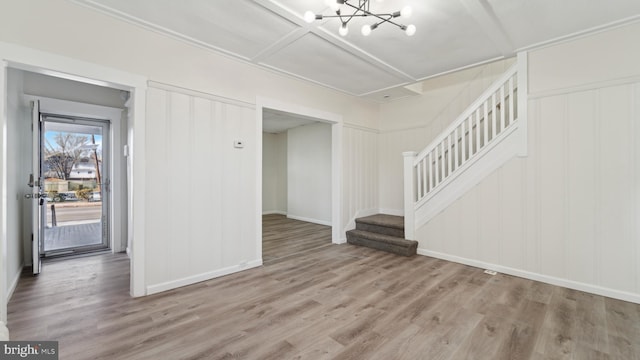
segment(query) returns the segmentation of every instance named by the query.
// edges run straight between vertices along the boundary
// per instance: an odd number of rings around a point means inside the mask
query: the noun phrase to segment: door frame
[[[98,127],[102,129],[102,166],[99,170],[102,178],[101,186],[106,185],[110,187],[110,191],[101,190],[101,223],[100,230],[102,243],[89,246],[85,245],[79,248],[67,248],[52,250],[46,250],[46,234],[42,237],[40,254],[46,257],[64,256],[59,253],[68,253],[69,249],[86,249],[73,253],[82,254],[89,252],[109,250],[113,253],[124,251],[121,241],[115,242],[116,237],[114,233],[115,229],[126,228],[125,224],[113,215],[119,212],[124,212],[123,204],[127,203],[125,198],[123,201],[123,189],[119,186],[125,179],[121,179],[122,175],[116,177],[115,173],[120,173],[122,169],[122,161],[118,161],[118,168],[115,163],[116,159],[120,160],[114,151],[114,133],[121,136],[120,130],[113,131],[115,126],[119,126],[119,119],[115,118],[116,124],[112,119],[63,114],[59,111],[53,112],[41,111],[42,121],[42,128],[41,143],[46,135],[47,123],[70,124],[76,124],[89,127]],[[43,211],[43,218],[39,226],[46,227],[46,207]],[[104,234],[104,222],[108,224],[106,238]],[[114,108],[114,116],[123,111]],[[42,164],[44,155],[42,149],[40,155]],[[40,144],[41,150],[45,144]]]
[[[128,225],[130,230],[130,294],[135,297],[146,295],[145,276],[145,196],[144,185],[146,180],[145,171],[145,155],[146,99],[147,77],[88,62],[54,54],[18,45],[0,42],[0,194],[0,261],[0,274],[7,274],[7,214],[7,166],[6,162],[7,152],[6,136],[7,124],[7,72],[9,67],[77,81],[129,91],[131,95],[128,105],[130,122],[127,131],[129,142],[127,161],[130,166],[128,200],[129,212]],[[0,276],[0,321],[7,322],[7,288],[5,276]]]
[[[332,213],[331,217],[332,237],[332,243],[338,244],[346,242],[340,235],[341,210],[342,188],[341,184],[342,174],[342,136],[343,122],[342,115],[303,106],[296,104],[270,98],[258,96],[256,100],[256,134],[257,144],[256,148],[257,154],[256,160],[257,167],[256,172],[257,176],[256,187],[256,218],[257,240],[258,258],[262,259],[262,172],[263,146],[262,142],[263,120],[263,110],[268,109],[277,110],[307,117],[311,117],[316,119],[321,122],[331,125],[331,167],[332,171],[331,182],[332,196],[331,194]]]
[[[76,102],[29,95],[24,95],[25,100],[39,100],[41,113],[52,114],[63,116],[92,119],[99,121],[104,120],[108,120],[110,124],[109,129],[110,146],[108,151],[110,160],[108,163],[109,171],[111,175],[112,185],[109,210],[110,225],[109,230],[109,242],[113,253],[121,252],[127,250],[125,244],[121,241],[115,243],[115,237],[121,237],[127,240],[127,233],[117,230],[125,228],[125,224],[126,220],[117,216],[121,209],[125,209],[128,202],[127,198],[123,198],[120,194],[125,193],[126,181],[126,176],[114,177],[118,172],[122,172],[125,167],[123,161],[125,160],[119,155],[125,143],[122,138],[122,109]],[[129,222],[127,225],[131,226]]]

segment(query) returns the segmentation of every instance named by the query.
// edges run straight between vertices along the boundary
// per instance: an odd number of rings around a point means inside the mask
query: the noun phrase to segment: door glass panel
[[[103,156],[106,152],[107,138],[106,123],[98,122],[94,124],[88,121],[58,119],[47,117],[44,123],[44,136],[42,149],[44,188],[46,195],[46,214],[43,224],[45,226],[43,248],[44,256],[73,252],[92,251],[108,248],[106,200],[103,202],[107,190],[105,184],[108,177]]]

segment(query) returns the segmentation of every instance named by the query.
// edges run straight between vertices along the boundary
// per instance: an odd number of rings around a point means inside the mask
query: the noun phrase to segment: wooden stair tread
[[[362,223],[392,228],[399,229],[404,229],[404,217],[384,214],[377,214],[369,216],[360,218],[355,220],[356,223]]]
[[[418,242],[394,236],[369,231],[353,229],[353,230],[347,231],[347,242],[352,245],[363,246],[400,255],[411,257],[410,256],[416,255]]]
[[[376,233],[360,230],[351,230],[346,233],[372,240],[380,241],[392,244],[396,246],[412,246],[416,241],[409,240],[402,238]]]

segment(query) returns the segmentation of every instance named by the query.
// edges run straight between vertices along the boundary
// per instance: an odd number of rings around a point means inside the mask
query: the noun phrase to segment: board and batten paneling
[[[343,155],[342,164],[343,173],[342,186],[342,230],[352,226],[355,218],[378,211],[378,135],[376,131],[355,127],[345,124],[343,131],[342,151]],[[345,236],[343,231],[340,236]]]
[[[529,101],[529,157],[512,159],[431,221],[417,231],[420,253],[448,259],[640,303],[640,251],[638,241],[640,237],[640,141],[640,83],[629,83],[538,97]]]
[[[146,138],[147,142],[146,234],[146,258],[147,290],[151,293],[203,280],[260,264],[255,242],[257,234],[254,221],[256,205],[256,153],[255,110],[246,106],[164,88],[150,87],[147,96],[148,121]],[[242,140],[245,148],[234,148],[234,140]]]

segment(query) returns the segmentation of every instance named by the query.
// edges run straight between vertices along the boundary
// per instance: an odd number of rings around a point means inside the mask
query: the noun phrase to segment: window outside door
[[[44,205],[47,211],[42,211],[41,225],[44,229],[40,252],[44,257],[65,255],[110,249],[108,214],[110,174],[108,173],[109,149],[109,121],[60,116],[51,114],[43,114],[43,121],[41,141],[41,169],[45,196]]]

